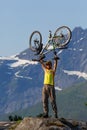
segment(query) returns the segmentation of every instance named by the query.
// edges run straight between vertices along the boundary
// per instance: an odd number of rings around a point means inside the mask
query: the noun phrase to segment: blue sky
[[[29,47],[29,37],[31,33],[35,30],[39,30],[41,32],[43,39],[43,43],[45,43],[46,42],[49,31],[50,30],[52,30],[54,32],[56,29],[57,28],[63,25],[67,25],[68,26],[73,30],[75,27],[80,26],[84,29],[86,29],[87,27],[87,0],[44,0],[0,0],[0,56],[9,56],[14,55],[21,52]]]

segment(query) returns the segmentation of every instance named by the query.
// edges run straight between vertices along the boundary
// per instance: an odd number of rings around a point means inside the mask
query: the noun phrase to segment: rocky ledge
[[[21,122],[16,128],[15,130],[87,130],[87,123],[86,122],[78,121],[67,120],[63,118],[59,119],[51,118],[33,118],[28,117],[24,118]]]

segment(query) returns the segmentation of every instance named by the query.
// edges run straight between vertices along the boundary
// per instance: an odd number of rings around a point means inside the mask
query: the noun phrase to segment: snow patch
[[[83,49],[79,49],[79,51],[83,51]]]
[[[37,62],[26,60],[19,59],[14,63],[10,64],[11,67],[17,67],[23,65],[30,64],[34,65],[32,64],[37,64]]]
[[[17,56],[16,58],[16,55],[12,55],[14,56],[6,57],[0,57],[0,60],[14,60],[15,62],[8,65],[11,67],[17,67],[23,65],[30,64],[34,65],[32,64],[38,64],[38,62],[32,61],[21,59],[20,60]]]
[[[19,75],[19,71],[15,73],[15,76],[18,78],[25,78],[31,80],[33,79],[31,77],[27,77]]]
[[[86,81],[87,79],[87,73],[78,71],[73,71],[63,70],[65,74],[66,73],[69,75],[77,75],[79,79],[81,77],[85,79]]]
[[[55,90],[61,91],[62,89],[63,88],[57,87],[55,87]]]
[[[79,39],[81,40],[85,39],[83,38],[83,37]]]

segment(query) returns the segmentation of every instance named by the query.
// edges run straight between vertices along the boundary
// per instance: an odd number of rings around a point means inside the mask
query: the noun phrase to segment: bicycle
[[[42,36],[40,32],[39,31],[35,31],[31,33],[29,40],[29,46],[31,50],[36,54],[34,55],[39,55],[39,59],[33,59],[35,62],[35,60],[38,61],[44,58],[45,58],[45,56],[48,52],[53,51],[56,56],[56,50],[59,49],[66,49],[69,42],[70,42],[71,36],[71,31],[69,27],[65,26],[60,26],[62,27],[57,28],[53,36],[51,31],[49,31],[49,35],[48,39],[49,38],[46,44],[44,46],[42,43]]]

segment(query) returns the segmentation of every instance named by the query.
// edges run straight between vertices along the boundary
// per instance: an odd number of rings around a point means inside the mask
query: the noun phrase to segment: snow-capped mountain
[[[30,49],[27,49],[25,50],[19,54],[9,57],[0,57],[0,114],[5,113],[13,112],[14,111],[23,109],[33,105],[41,100],[41,92],[43,85],[43,71],[40,64],[37,62],[31,61],[33,60],[31,59],[36,57]],[[68,49],[60,50],[58,51],[58,55],[60,58],[58,65],[58,67],[55,78],[55,85],[56,89],[61,90],[67,87],[69,87],[79,82],[85,82],[83,81],[87,80],[87,44],[87,29],[85,29],[85,30],[80,27],[76,27],[72,32],[72,37],[68,47]],[[45,57],[49,59],[50,59],[53,57],[53,53],[51,52]]]

